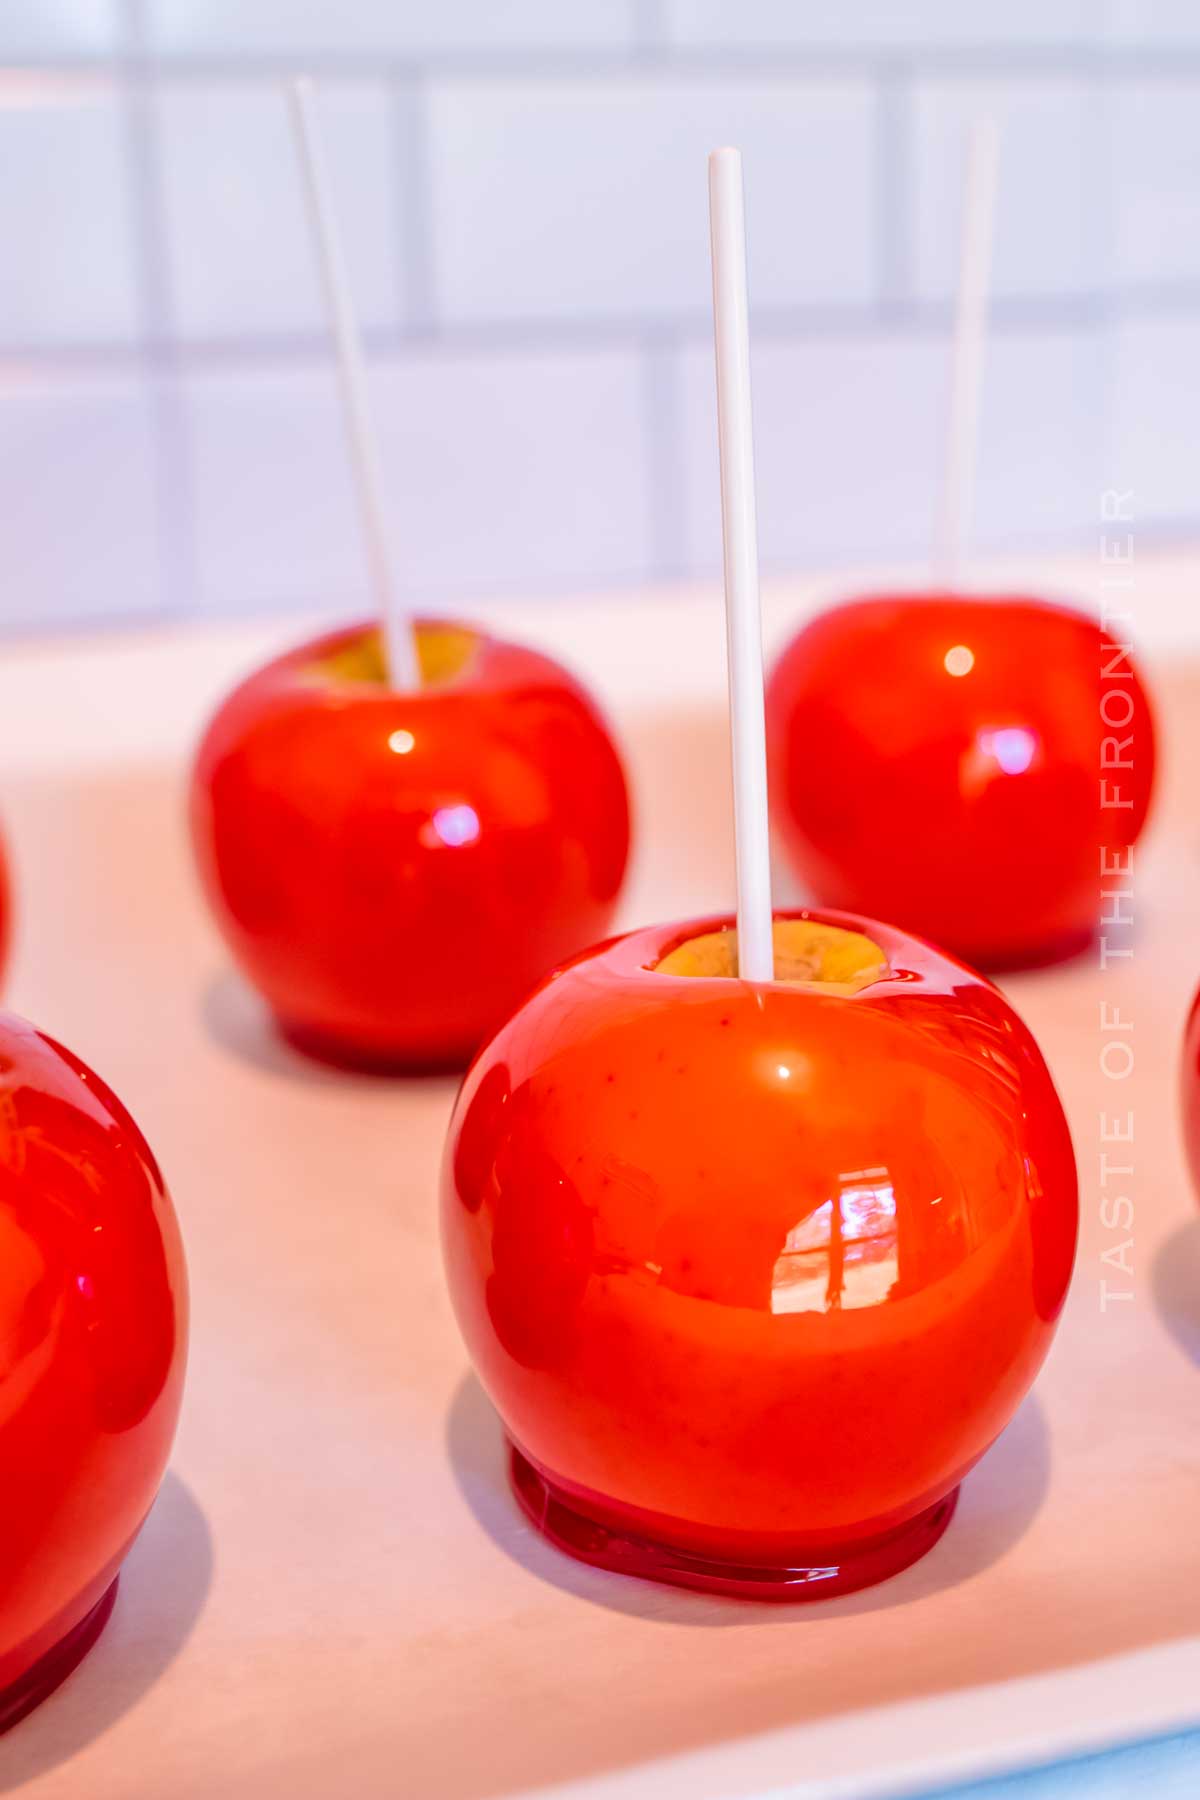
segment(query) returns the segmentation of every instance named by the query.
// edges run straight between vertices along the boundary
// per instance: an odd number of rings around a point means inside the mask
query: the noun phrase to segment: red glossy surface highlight
[[[993,968],[1049,961],[1082,948],[1094,934],[1102,905],[1101,851],[1113,867],[1144,826],[1153,787],[1155,748],[1151,703],[1133,664],[1094,621],[1066,607],[1024,597],[981,599],[936,595],[866,598],[831,609],[803,629],[784,652],[769,679],[767,702],[773,819],[796,868],[821,902],[882,917],[940,943],[977,966]]]
[[[13,1721],[62,1679],[103,1623],[105,1599],[155,1497],[166,1465],[179,1409],[186,1353],[187,1301],[184,1259],[175,1215],[154,1158],[132,1118],[106,1086],[69,1052],[21,1020],[0,1013],[0,1470],[0,1717]]]
[[[1200,990],[1193,1000],[1185,1031],[1181,1077],[1181,1111],[1185,1149],[1195,1191],[1200,1197]]]
[[[1033,1037],[992,984],[916,939],[845,915],[796,913],[867,933],[885,952],[886,974],[852,994],[655,972],[655,964],[682,939],[729,925],[721,919],[642,930],[581,956],[543,984],[474,1062],[458,1098],[443,1163],[442,1228],[450,1295],[474,1365],[544,1500],[521,1499],[555,1541],[606,1566],[630,1569],[629,1542],[643,1573],[729,1593],[774,1584],[778,1597],[811,1597],[823,1589],[795,1572],[837,1566],[847,1588],[889,1572],[926,1548],[949,1517],[942,1504],[1012,1416],[1042,1361],[1069,1283],[1078,1224],[1074,1159],[1062,1109]]]
[[[401,1068],[460,1066],[549,968],[606,932],[621,884],[629,846],[629,807],[621,763],[601,716],[582,687],[556,663],[534,651],[474,632],[466,665],[436,684],[408,694],[330,673],[330,660],[356,655],[375,633],[362,625],[303,646],[256,672],[229,697],[207,730],[195,765],[192,801],[193,839],[208,898],[234,956],[293,1041],[338,1061]]]

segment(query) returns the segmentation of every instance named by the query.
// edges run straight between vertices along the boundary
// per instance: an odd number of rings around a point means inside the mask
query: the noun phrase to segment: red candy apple
[[[629,852],[628,800],[620,761],[597,709],[577,682],[546,656],[460,626],[422,624],[416,628],[424,682],[415,692],[385,686],[378,632],[365,625],[306,644],[257,671],[228,698],[207,730],[195,766],[192,807],[194,842],[209,899],[235,957],[291,1039],[309,1050],[347,1063],[416,1068],[461,1065],[550,966],[605,933]]]
[[[132,1118],[105,1085],[68,1051],[12,1015],[0,1015],[0,1730],[14,1724],[66,1676],[94,1641],[111,1611],[120,1567],[153,1501],[167,1463],[179,1408],[186,1350],[186,1277],[177,1221],[155,1160]]]
[[[468,1350],[510,1438],[513,1485],[534,1522],[561,1546],[596,1564],[701,1588],[771,1598],[827,1597],[894,1573],[928,1548],[949,1521],[959,1483],[1013,1415],[1046,1352],[1071,1274],[1077,1229],[1076,1171],[1065,1117],[1037,1045],[1003,996],[980,975],[896,929],[847,916],[804,912],[775,923],[775,981],[733,980],[737,946],[725,920],[655,926],[586,952],[549,978],[499,1032],[468,1072],[451,1125],[443,1176],[443,1245],[451,1294]]]
[[[1149,700],[1130,658],[1095,622],[1065,607],[1022,597],[981,600],[935,595],[862,599],[830,610],[802,630],[781,656],[768,687],[767,710],[774,816],[785,845],[821,902],[885,917],[986,968],[1047,961],[1082,947],[1093,934],[1102,906],[1100,890],[1145,824],[1154,772],[1154,730]]]

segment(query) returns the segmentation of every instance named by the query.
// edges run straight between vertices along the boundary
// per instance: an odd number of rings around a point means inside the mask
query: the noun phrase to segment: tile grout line
[[[116,58],[105,52],[49,53],[13,57],[5,66],[20,73],[101,76],[119,59],[142,78],[183,83],[219,80],[258,82],[307,73],[329,80],[481,80],[542,82],[569,79],[619,80],[652,64],[656,75],[670,81],[781,82],[826,78],[867,78],[877,72],[881,53],[909,78],[1031,80],[1074,78],[1082,84],[1103,85],[1126,79],[1170,82],[1200,78],[1200,47],[1195,42],[1146,48],[1130,44],[1096,45],[1085,42],[1027,46],[931,44],[890,50],[877,45],[834,47],[760,44],[746,50],[731,46],[698,47],[666,42],[652,10],[627,47],[584,50],[509,49],[413,54],[326,51],[302,56],[282,46],[273,52],[150,51],[140,44]]]
[[[638,346],[644,341],[692,343],[706,340],[711,325],[707,312],[700,306],[688,311],[480,322],[363,328],[364,343],[374,356],[401,355],[416,352],[444,356],[566,354]],[[259,360],[268,365],[285,365],[329,355],[324,331],[250,332],[210,338],[182,336],[157,328],[135,346],[99,339],[60,345],[21,340],[0,345],[0,372],[8,365],[63,371],[87,368],[127,370],[146,361],[167,363],[176,370],[226,369]],[[1133,290],[1124,294],[1093,290],[1065,296],[1003,297],[994,302],[991,324],[998,336],[1091,330],[1109,324],[1167,320],[1200,322],[1200,283],[1175,288]],[[755,334],[770,342],[798,342],[891,332],[901,341],[944,335],[952,316],[949,301],[868,302],[755,307]]]

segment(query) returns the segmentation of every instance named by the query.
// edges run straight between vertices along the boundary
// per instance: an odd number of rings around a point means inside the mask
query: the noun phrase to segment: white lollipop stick
[[[934,561],[935,581],[949,590],[961,582],[972,518],[978,445],[978,421],[992,247],[998,134],[992,119],[980,119],[972,125],[968,151],[958,287],[941,507]]]
[[[322,151],[311,112],[312,82],[300,78],[289,84],[292,115],[312,231],[318,254],[330,326],[336,346],[345,422],[355,477],[369,571],[382,626],[388,681],[396,689],[413,689],[421,684],[412,625],[399,601],[386,530],[381,464],[367,405],[362,349]]]
[[[773,935],[766,763],[762,649],[754,475],[745,228],[741,153],[724,148],[711,152],[708,165],[729,687],[737,891],[738,975],[746,981],[772,981],[774,974]]]

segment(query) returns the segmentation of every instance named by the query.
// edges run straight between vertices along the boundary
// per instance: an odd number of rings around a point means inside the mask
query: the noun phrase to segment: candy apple
[[[386,686],[378,631],[364,625],[310,642],[260,669],[233,692],[212,721],[198,753],[192,791],[193,836],[203,879],[219,924],[242,970],[265,998],[286,1036],[306,1050],[339,1062],[393,1068],[459,1067],[550,966],[605,933],[629,853],[629,810],[622,765],[598,711],[582,687],[548,657],[460,625],[417,626],[423,685],[413,692]]]
[[[960,1481],[1011,1418],[1045,1354],[1071,1275],[1077,1228],[1076,1170],[1064,1115],[1036,1043],[1002,995],[986,979],[896,929],[843,915],[803,912],[775,922],[776,980],[762,985],[735,980],[736,936],[721,919],[643,929],[585,953],[549,978],[493,1039],[468,1073],[452,1120],[444,1166],[441,1228],[450,1291],[469,1353],[509,1435],[514,1490],[534,1523],[562,1547],[590,1562],[701,1589],[766,1598],[821,1598],[881,1579],[924,1553],[949,1522]]]
[[[12,1015],[0,1015],[0,1730],[12,1725],[58,1685],[92,1645],[111,1612],[121,1565],[147,1514],[164,1473],[179,1410],[186,1349],[187,1305],[185,1267],[176,1219],[155,1160],[131,1116],[92,1071],[62,1047]]]
[[[993,968],[1051,961],[1084,947],[1096,929],[1106,875],[1117,871],[1146,820],[1154,772],[1154,731],[1150,702],[1129,654],[1093,621],[1065,607],[1025,597],[979,599],[933,595],[861,599],[832,609],[801,630],[778,660],[766,696],[773,811],[782,840],[820,902],[878,915],[945,945],[977,966]]]

